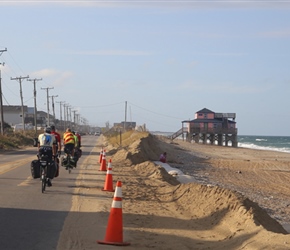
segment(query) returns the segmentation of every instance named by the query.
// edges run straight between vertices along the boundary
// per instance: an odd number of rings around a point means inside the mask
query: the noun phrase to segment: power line
[[[3,93],[2,92],[2,96],[5,101],[6,101],[7,105],[11,106],[10,105],[10,104],[5,97]]]
[[[157,115],[166,117],[170,118],[179,119],[177,120],[182,120],[182,118],[175,117],[167,115],[166,115],[152,111],[149,110],[136,105],[132,103],[130,103],[131,105],[139,108],[146,111]]]
[[[124,102],[118,102],[120,103],[110,104],[104,105],[100,105],[86,106],[78,106],[81,108],[96,108],[101,107],[99,108],[103,107],[112,106],[122,104],[123,106]]]
[[[23,73],[24,73],[22,69],[18,64],[14,58],[13,58],[12,54],[8,51],[8,55],[9,54],[16,65],[22,72]],[[13,70],[13,69],[12,68],[12,70]],[[15,72],[14,71],[14,73],[15,73]]]

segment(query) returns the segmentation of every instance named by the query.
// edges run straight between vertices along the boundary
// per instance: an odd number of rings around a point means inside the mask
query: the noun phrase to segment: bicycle
[[[65,167],[68,172],[71,173],[71,171],[73,168],[74,166],[75,168],[75,163],[72,159],[71,156],[71,152],[67,150],[64,150],[65,154],[64,158],[63,156],[61,160],[61,165]]]
[[[57,169],[57,165],[56,158],[55,156],[53,161],[48,155],[44,154],[42,154],[38,155],[38,156],[40,168],[40,172],[41,188],[43,194],[46,188],[46,185],[51,186],[50,178],[51,179],[53,179],[55,177]]]
[[[43,194],[45,190],[46,189],[46,185],[48,180],[47,175],[47,167],[49,163],[48,162],[48,156],[46,155],[42,155],[39,157],[40,165],[40,169],[41,177],[40,175],[41,183],[41,190]]]

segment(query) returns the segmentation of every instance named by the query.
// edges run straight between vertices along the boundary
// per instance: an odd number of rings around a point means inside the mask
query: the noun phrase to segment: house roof
[[[198,113],[216,113],[206,108],[203,108],[202,110],[195,112]]]
[[[14,105],[3,105],[3,111],[6,112],[22,112],[22,106]],[[23,106],[24,110],[24,112],[27,112],[27,106]]]

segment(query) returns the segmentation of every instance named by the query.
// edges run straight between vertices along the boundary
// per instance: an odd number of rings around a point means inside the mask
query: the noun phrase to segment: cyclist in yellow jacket
[[[67,128],[66,131],[63,136],[64,151],[67,153],[67,152],[71,152],[71,156],[73,157],[74,156],[75,140],[74,134],[72,132],[70,128]]]

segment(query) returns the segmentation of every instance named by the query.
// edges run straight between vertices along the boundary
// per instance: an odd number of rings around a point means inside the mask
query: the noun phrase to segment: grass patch
[[[0,135],[0,149],[3,150],[8,150],[20,148],[26,146],[33,146],[33,144],[34,132],[28,131],[26,131],[22,133],[20,132],[13,133],[6,135]]]
[[[149,132],[139,132],[134,130],[130,130],[123,133],[117,132],[113,131],[115,132],[106,133],[105,135],[108,141],[112,146],[117,147],[124,147],[128,146],[137,140],[144,137],[148,136]]]

